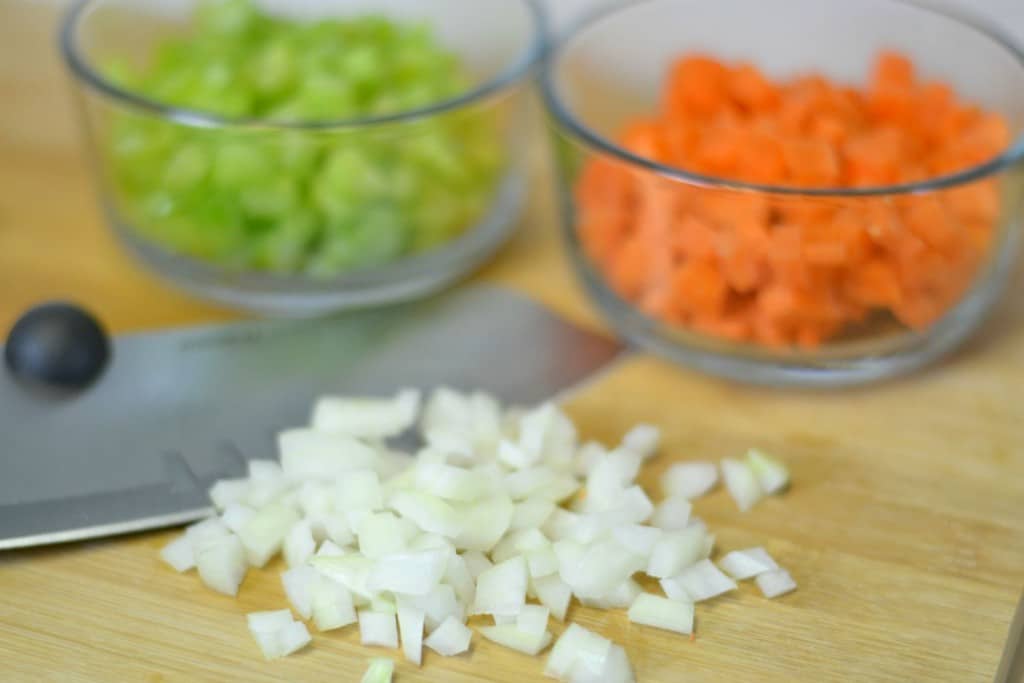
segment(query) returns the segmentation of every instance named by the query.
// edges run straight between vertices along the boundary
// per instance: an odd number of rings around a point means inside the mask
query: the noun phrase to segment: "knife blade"
[[[243,475],[250,459],[276,459],[276,433],[307,422],[313,399],[323,394],[387,395],[403,387],[481,389],[514,403],[533,404],[565,391],[612,362],[623,349],[614,341],[571,324],[521,295],[493,287],[472,287],[425,301],[315,320],[247,322],[126,335],[114,339],[111,365],[97,383],[81,394],[60,398],[31,391],[8,375],[0,375],[0,550],[107,536],[181,524],[211,513],[206,491],[215,480]]]

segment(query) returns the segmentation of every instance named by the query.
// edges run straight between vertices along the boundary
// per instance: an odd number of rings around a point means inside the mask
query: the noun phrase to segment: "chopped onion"
[[[654,526],[669,531],[682,529],[687,526],[692,509],[692,504],[684,497],[669,497],[662,501],[654,511],[651,522]]]
[[[282,611],[252,613],[247,616],[249,628],[266,659],[271,660],[286,656],[304,647],[312,640],[304,624],[293,620],[291,614],[287,609]]]
[[[674,532],[666,532],[656,544],[651,554],[646,573],[654,578],[665,578],[675,575],[685,568],[697,562],[700,558],[703,552],[705,540],[705,533],[703,528],[699,526],[693,526]]]
[[[288,567],[296,567],[305,564],[315,553],[316,545],[309,522],[301,521],[294,525],[285,538],[283,546],[283,553]]]
[[[480,627],[478,630],[485,638],[505,647],[522,652],[528,655],[535,656],[544,650],[552,641],[552,636],[550,632],[544,631],[539,634],[521,631],[515,624],[500,624],[500,625]]]
[[[384,556],[377,561],[367,580],[367,588],[374,592],[386,591],[408,595],[426,595],[439,585],[448,563],[449,553],[443,550],[428,550],[416,552],[398,553]]]
[[[320,398],[315,405],[311,421],[314,430],[368,439],[384,439],[399,435],[415,423],[419,407],[421,395],[419,391],[412,389],[402,391],[391,400],[358,399],[333,397]]]
[[[453,616],[448,616],[423,642],[422,644],[444,656],[452,656],[468,651],[473,633],[460,620]]]
[[[628,608],[639,594],[643,592],[641,586],[634,579],[628,579],[620,585],[598,598],[581,598],[581,603],[587,606],[604,609]]]
[[[551,616],[560,621],[564,621],[566,616],[572,593],[570,586],[563,581],[558,575],[551,575],[531,580],[532,589],[541,603],[550,610]]]
[[[457,537],[463,529],[463,522],[459,512],[443,499],[428,494],[411,491],[399,491],[390,498],[388,505],[402,516],[412,521],[424,531],[435,533],[449,537]]]
[[[438,463],[420,463],[416,468],[415,486],[422,492],[433,495],[446,500],[469,502],[479,498],[487,491],[487,483],[479,473],[459,467]]]
[[[643,592],[634,601],[628,611],[628,617],[631,622],[689,635],[693,631],[694,611],[693,603],[670,599]]]
[[[507,496],[497,495],[459,508],[458,513],[462,527],[460,533],[454,537],[455,546],[461,550],[490,551],[509,529],[514,511],[513,503]]]
[[[207,542],[196,555],[196,564],[201,581],[210,588],[225,595],[236,596],[241,583],[246,575],[248,567],[245,548],[237,536],[229,535],[214,541]]]
[[[635,524],[616,525],[612,530],[612,536],[624,547],[634,554],[644,557],[649,558],[656,544],[660,541],[664,534],[663,530],[656,527],[652,527]]]
[[[770,495],[781,492],[788,486],[790,477],[788,470],[781,462],[757,449],[750,449],[747,453],[746,457],[748,465],[756,477],[763,491]]]
[[[774,598],[791,592],[797,588],[797,584],[785,569],[775,569],[758,575],[755,580],[763,595],[767,598]]]
[[[160,557],[173,568],[180,573],[193,569],[196,565],[195,558],[191,541],[186,534],[182,534],[170,543],[164,546],[160,553]]]
[[[220,510],[224,510],[233,504],[243,503],[247,500],[250,489],[250,484],[249,479],[227,479],[216,482],[209,491],[209,496],[215,507]]]
[[[461,603],[467,605],[472,604],[475,598],[476,584],[464,558],[453,552],[449,552],[443,581],[452,587]]]
[[[737,584],[717,568],[710,560],[705,559],[683,570],[679,575],[661,580],[661,587],[669,598],[689,602],[699,602],[736,589]]]
[[[282,573],[281,577],[284,590],[287,597],[292,606],[299,615],[306,619],[312,618],[313,587],[320,581],[320,573],[314,568],[307,565],[292,568]]]
[[[338,545],[330,539],[323,541],[315,554],[318,557],[339,557],[348,554],[346,550]]]
[[[571,670],[579,663],[588,670],[600,672],[604,669],[612,648],[612,642],[572,622],[555,643],[549,655],[544,672],[547,676],[568,681]]]
[[[272,460],[250,460],[248,463],[248,471],[251,482],[278,482],[284,480],[284,473],[282,467],[279,463]]]
[[[375,449],[352,437],[340,434],[332,434],[310,429],[291,429],[278,434],[278,445],[283,473],[293,481],[334,478],[348,471],[371,468],[378,457]]]
[[[499,564],[481,573],[477,578],[476,594],[472,614],[480,614],[518,615],[525,603],[528,575],[526,562],[520,555]]]
[[[493,566],[493,563],[484,554],[478,550],[467,550],[461,555],[465,562],[468,569],[475,582],[480,574]]]
[[[737,460],[726,458],[721,461],[722,473],[727,489],[741,511],[747,511],[763,497],[763,492],[757,478],[749,466],[745,463]]]
[[[360,552],[367,557],[374,559],[405,550],[410,539],[405,526],[399,518],[390,512],[368,513],[359,521],[356,531]]]
[[[241,503],[230,503],[225,507],[220,519],[226,527],[233,533],[238,534],[255,514],[255,510]]]
[[[259,510],[246,524],[239,535],[248,557],[250,564],[256,567],[262,567],[281,550],[284,539],[291,528],[299,521],[298,516],[292,508],[280,503],[276,503]]]
[[[595,671],[583,661],[579,661],[575,664],[570,672],[568,680],[572,683],[634,683],[635,680],[632,669],[625,651],[622,647],[613,643],[601,671]]]
[[[446,584],[442,584],[426,595],[422,596],[412,596],[402,595],[398,596],[399,607],[404,605],[417,608],[423,611],[425,615],[425,623],[428,629],[434,629],[448,617],[453,616],[462,621],[465,615],[465,609],[458,601],[453,588]]]
[[[645,460],[650,458],[656,453],[661,441],[661,432],[657,427],[641,424],[631,429],[623,438],[619,448],[635,452]]]
[[[413,606],[400,604],[397,609],[397,616],[403,652],[407,660],[420,667],[422,659],[422,648],[425,617],[424,611]]]
[[[559,561],[552,547],[547,547],[527,552],[525,556],[527,560],[529,571],[531,578],[540,578],[554,574],[559,571]]]
[[[523,632],[537,635],[542,634],[547,630],[548,620],[550,611],[547,607],[536,605],[525,605],[516,617],[516,627]]]
[[[584,477],[588,476],[597,464],[607,456],[608,452],[606,448],[601,444],[596,442],[587,442],[580,447],[577,452],[574,464],[574,471],[577,476]]]
[[[316,556],[310,560],[310,564],[314,567],[323,575],[340,583],[354,594],[370,601],[375,597],[374,592],[369,589],[367,584],[374,564],[372,560],[358,553],[350,553],[342,556],[333,557],[329,556]]]
[[[321,577],[318,581],[312,585],[311,596],[311,609],[313,619],[319,631],[327,631],[337,629],[355,623],[357,619],[352,594],[342,585],[325,577]]]
[[[397,648],[399,644],[396,620],[396,615],[392,613],[363,610],[358,613],[358,618],[361,642],[364,645],[373,645],[393,648]]]
[[[525,499],[515,505],[510,524],[511,530],[535,529],[543,526],[555,510],[556,504],[551,500],[538,497]]]
[[[730,552],[721,559],[719,563],[723,570],[735,579],[740,580],[752,578],[769,571],[776,570],[780,568],[763,547],[757,547],[744,550]]]
[[[718,481],[718,469],[714,463],[708,462],[688,462],[671,465],[661,477],[661,486],[666,496],[673,497],[680,497],[692,500],[706,494],[715,487]]]
[[[395,665],[393,660],[386,658],[375,658],[370,660],[370,664],[360,683],[391,683],[394,671]]]
[[[340,511],[350,511],[359,510],[374,511],[383,509],[384,505],[379,476],[375,471],[368,469],[362,469],[349,472],[339,479],[337,484],[334,503],[335,508]]]
[[[290,611],[286,610],[267,611],[251,613],[247,615],[247,621],[249,629],[255,633],[275,632],[290,625],[294,620]]]

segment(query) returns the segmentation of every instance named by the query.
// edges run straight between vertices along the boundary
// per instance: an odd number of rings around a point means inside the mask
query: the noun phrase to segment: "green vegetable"
[[[112,119],[104,148],[119,209],[140,232],[175,252],[233,268],[330,278],[350,270],[383,264],[438,246],[459,236],[482,218],[496,190],[504,160],[497,117],[487,111],[469,110],[365,128],[296,129],[279,126],[191,127],[142,113],[119,111]],[[430,105],[465,91],[470,83],[457,57],[443,48],[426,25],[397,23],[381,16],[368,16],[303,23],[259,13],[248,0],[215,0],[199,5],[190,34],[171,38],[156,46],[148,63],[136,66],[123,59],[109,61],[104,72],[112,81],[162,103],[224,117],[285,122],[332,121],[394,114]]]

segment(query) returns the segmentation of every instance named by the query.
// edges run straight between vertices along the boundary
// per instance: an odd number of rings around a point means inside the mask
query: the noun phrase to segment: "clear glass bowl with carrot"
[[[595,14],[554,47],[542,83],[551,118],[565,234],[585,286],[600,309],[627,339],[668,357],[731,378],[762,383],[832,385],[868,381],[912,370],[951,351],[977,328],[997,300],[1017,258],[1024,184],[1024,55],[1011,41],[977,23],[894,0],[831,3],[809,0],[695,2],[691,0],[645,0]]]

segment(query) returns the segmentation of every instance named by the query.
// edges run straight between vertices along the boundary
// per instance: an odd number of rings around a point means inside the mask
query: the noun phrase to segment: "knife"
[[[32,391],[6,373],[0,379],[0,550],[94,538],[177,525],[201,518],[212,512],[206,491],[216,480],[244,475],[249,459],[276,459],[276,433],[307,422],[314,398],[325,394],[388,395],[403,387],[481,389],[512,403],[532,404],[562,393],[613,362],[623,349],[616,342],[568,323],[527,298],[502,289],[481,286],[459,290],[425,301],[315,320],[246,322],[121,336],[113,340],[110,366],[93,385],[77,394],[61,397]]]

